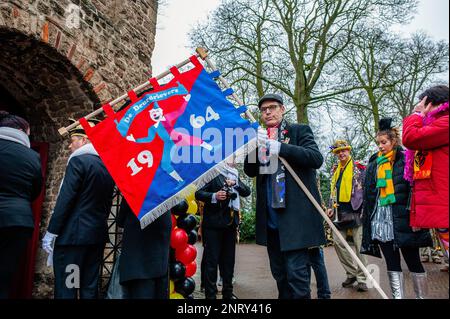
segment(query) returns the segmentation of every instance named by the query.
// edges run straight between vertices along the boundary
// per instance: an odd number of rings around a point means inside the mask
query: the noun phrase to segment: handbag
[[[119,252],[114,263],[112,271],[107,292],[105,299],[126,299],[126,296],[125,287],[120,284],[120,276],[119,265],[121,253]]]
[[[335,226],[340,230],[344,230],[357,227],[361,225],[361,219],[360,214],[359,212],[347,211],[341,211],[343,212],[338,211],[338,221],[334,222]]]

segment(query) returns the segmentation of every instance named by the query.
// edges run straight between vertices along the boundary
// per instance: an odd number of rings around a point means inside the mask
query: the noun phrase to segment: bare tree
[[[439,83],[443,81],[439,79],[440,76],[448,78],[449,60],[449,46],[448,42],[442,41],[437,42],[432,40],[429,36],[422,32],[413,35],[411,39],[404,45],[404,53],[400,62],[397,66],[396,72],[391,75],[399,79],[404,79],[404,81],[398,81],[394,86],[390,88],[388,97],[391,99],[391,104],[396,110],[402,119],[411,114],[417,102],[417,96],[429,86],[435,83]]]
[[[268,89],[279,92],[289,98],[296,113],[298,122],[308,123],[308,106],[331,98],[336,95],[351,91],[360,87],[331,87],[320,82],[323,73],[331,62],[338,57],[351,42],[355,26],[362,21],[372,19],[379,23],[407,21],[414,12],[416,0],[265,0],[261,1],[251,0],[224,0],[222,4],[207,22],[196,27],[191,33],[192,46],[203,45],[213,53],[218,55],[224,70],[229,70],[228,74],[236,84],[247,82],[253,87],[254,98],[260,97]]]
[[[396,119],[397,124],[401,124],[401,119],[410,114],[414,106],[416,95],[430,83],[436,80],[437,75],[442,74],[448,70],[448,44],[444,42],[435,42],[423,33],[417,34],[410,39],[403,39],[395,35],[380,29],[367,29],[364,25],[354,36],[351,43],[339,59],[335,61],[335,67],[340,70],[338,75],[341,83],[345,86],[350,87],[362,86],[360,90],[356,90],[334,97],[334,101],[344,108],[351,111],[359,125],[362,133],[371,138],[378,129],[378,123],[381,116],[390,116]]]

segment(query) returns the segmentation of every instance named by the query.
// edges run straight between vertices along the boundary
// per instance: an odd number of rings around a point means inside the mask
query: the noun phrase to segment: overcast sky
[[[190,56],[193,52],[188,49],[189,42],[188,37],[188,33],[193,26],[198,22],[204,21],[209,13],[217,7],[221,0],[165,0],[166,3],[159,9],[157,27],[155,48],[152,59],[153,75],[156,75],[164,71],[169,67],[182,61]],[[436,39],[449,39],[449,0],[420,0],[418,13],[413,21],[408,25],[394,28],[395,31],[405,33],[405,36],[420,29],[424,30]]]

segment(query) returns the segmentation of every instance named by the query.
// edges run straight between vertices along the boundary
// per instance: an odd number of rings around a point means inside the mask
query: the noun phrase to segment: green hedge
[[[255,226],[256,224],[256,216],[255,211],[251,211],[247,212],[243,211],[241,217],[241,223],[239,228],[240,230],[240,241],[243,242],[254,242],[256,238]]]

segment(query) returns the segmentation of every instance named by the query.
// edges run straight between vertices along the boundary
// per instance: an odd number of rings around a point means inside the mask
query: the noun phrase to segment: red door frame
[[[14,280],[13,289],[10,295],[11,298],[28,299],[32,297],[32,293],[34,280],[34,275],[37,249],[39,245],[39,229],[42,212],[42,207],[45,197],[45,183],[47,172],[47,167],[49,143],[43,142],[31,142],[31,148],[40,154],[41,164],[43,179],[43,184],[41,192],[37,199],[32,203],[32,207],[34,222],[34,229],[32,237],[29,242],[26,251],[23,257],[17,272],[17,276]]]

